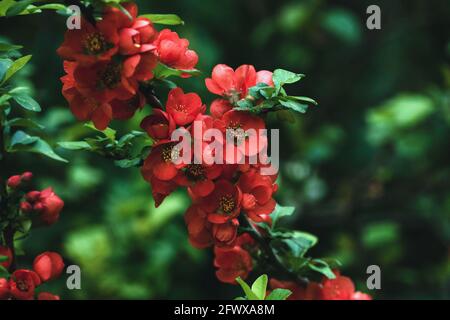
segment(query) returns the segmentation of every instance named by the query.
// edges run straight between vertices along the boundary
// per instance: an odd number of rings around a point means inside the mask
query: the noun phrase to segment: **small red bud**
[[[29,203],[25,201],[24,201],[20,203],[20,210],[25,213],[29,213],[33,208],[30,203]]]
[[[43,283],[44,282],[57,278],[60,276],[64,268],[64,263],[62,257],[58,253],[52,252],[44,252],[35,258],[33,265],[33,269],[39,276]]]
[[[15,189],[19,187],[21,182],[21,177],[18,175],[13,175],[15,176],[11,176],[7,181],[7,186],[12,189]]]
[[[44,208],[43,204],[39,202],[37,203],[33,206],[33,210],[37,212],[39,212],[43,210]]]
[[[32,203],[38,200],[40,196],[40,192],[38,191],[32,191],[28,193],[25,196],[26,200]]]
[[[24,182],[28,182],[32,179],[33,175],[32,172],[26,172],[21,175],[21,180]]]

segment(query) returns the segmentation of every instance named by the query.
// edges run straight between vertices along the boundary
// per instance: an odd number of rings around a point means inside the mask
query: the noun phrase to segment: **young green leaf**
[[[158,64],[153,71],[155,79],[163,79],[171,76],[175,76],[180,77],[184,74],[188,74],[192,76],[197,76],[201,74],[200,70],[195,69],[189,70],[181,70],[172,68],[162,63],[158,63]]]
[[[31,97],[25,94],[12,94],[13,99],[22,107],[30,111],[36,112],[40,112],[41,108],[38,102],[37,102]]]
[[[26,133],[22,131],[17,131],[11,139],[10,144],[7,149],[8,152],[28,152],[37,153],[41,154],[58,161],[65,162],[69,162],[63,158],[56,154],[48,143],[40,138],[39,137],[31,136]]]
[[[332,270],[327,262],[321,259],[313,259],[307,264],[310,269],[320,273],[324,275],[328,278],[331,279],[335,279],[336,277]]]
[[[26,118],[15,118],[8,121],[7,124],[8,125],[12,127],[25,127],[39,129],[44,129],[44,126],[41,125],[30,119]]]
[[[154,24],[173,25],[184,25],[184,21],[177,15],[173,14],[148,14],[140,16],[151,20]]]
[[[303,74],[299,74],[291,72],[286,70],[280,69],[276,69],[273,73],[273,81],[276,89],[279,91],[284,84],[289,84],[297,82],[306,76]]]
[[[267,296],[266,300],[286,300],[292,293],[291,291],[287,289],[278,288],[271,291],[271,293]]]
[[[28,6],[34,2],[38,2],[38,0],[21,0],[23,1],[18,1],[8,8],[6,12],[6,16],[13,16],[18,15],[27,9]]]
[[[15,45],[4,43],[0,43],[0,51],[7,52],[13,50],[18,50],[22,48],[23,47],[19,45]]]
[[[241,287],[246,295],[247,299],[250,300],[260,300],[258,296],[256,296],[254,292],[251,289],[248,284],[239,277],[237,279],[236,277],[236,282],[238,282]]]
[[[74,141],[72,142],[58,142],[57,145],[65,149],[70,150],[90,150],[91,148],[90,144],[84,141]]]
[[[278,204],[277,203],[274,211],[273,211],[271,215],[272,219],[272,229],[275,229],[275,227],[279,219],[283,217],[292,215],[295,210],[295,207],[281,206]]]
[[[22,57],[14,61],[11,65],[6,71],[3,79],[0,83],[1,86],[4,83],[18,71],[24,67],[32,57],[31,55],[27,55],[27,56]]]
[[[251,289],[256,296],[261,300],[264,300],[266,295],[266,291],[268,280],[268,278],[266,274],[263,274],[255,280],[255,281],[252,285]]]

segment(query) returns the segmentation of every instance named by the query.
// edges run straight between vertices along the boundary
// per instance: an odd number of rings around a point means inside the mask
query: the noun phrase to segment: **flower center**
[[[24,292],[28,291],[29,287],[27,283],[26,282],[22,280],[18,280],[17,282],[17,286],[20,291],[24,291]]]
[[[219,209],[223,212],[228,215],[232,213],[235,208],[235,203],[234,198],[230,195],[226,195],[222,197],[219,202]]]
[[[235,105],[241,98],[241,92],[234,89],[227,92],[226,97],[230,103],[230,104]]]
[[[88,54],[95,55],[100,54],[108,50],[108,44],[105,39],[103,35],[100,33],[96,32],[87,35],[84,40],[84,47]]]
[[[166,162],[176,161],[179,157],[179,148],[174,145],[168,145],[163,148],[161,156],[163,161]]]
[[[191,164],[186,166],[186,174],[189,179],[192,180],[197,181],[206,179],[205,178],[205,171],[203,166],[199,164]]]
[[[116,87],[121,81],[121,68],[120,64],[114,63],[109,63],[106,67],[101,73],[99,79],[100,77],[100,87],[105,88],[112,89]]]
[[[185,105],[183,104],[176,104],[174,108],[176,111],[180,112],[187,113],[187,109]]]

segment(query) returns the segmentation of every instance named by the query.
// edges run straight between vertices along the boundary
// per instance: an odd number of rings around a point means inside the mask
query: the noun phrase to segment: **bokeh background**
[[[234,67],[245,63],[252,64],[258,69],[282,68],[306,74],[307,78],[288,88],[290,94],[312,96],[320,105],[296,119],[294,123],[281,122],[275,117],[269,119],[270,127],[281,129],[281,168],[277,198],[281,204],[297,206],[295,214],[285,222],[287,227],[310,231],[321,238],[311,255],[335,257],[343,263],[342,272],[354,279],[359,290],[368,292],[365,283],[367,265],[378,264],[382,271],[382,289],[369,292],[377,299],[450,299],[450,92],[450,4],[447,0],[373,1],[354,0],[338,1],[302,1],[236,0],[218,1],[174,0],[170,1],[137,1],[142,13],[178,13],[185,21],[186,25],[173,28],[189,40],[200,57],[199,67],[207,77],[216,63],[224,63]],[[15,155],[13,166],[1,169],[13,174],[32,169],[38,178],[36,187],[52,186],[67,203],[59,222],[51,228],[36,230],[20,245],[26,255],[19,258],[22,265],[30,264],[33,257],[44,250],[60,251],[68,263],[82,266],[82,290],[67,291],[64,277],[50,286],[65,299],[111,298],[138,299],[230,299],[241,293],[238,288],[220,283],[215,279],[211,250],[198,251],[189,246],[182,215],[190,201],[182,191],[171,195],[159,209],[154,209],[149,186],[142,180],[138,169],[122,169],[114,166],[111,161],[85,152],[70,152],[58,149],[58,153],[71,160],[68,165],[30,154]],[[46,126],[46,138],[53,142],[77,140],[93,133],[76,122],[61,94],[62,63],[55,52],[63,37],[65,18],[52,12],[0,20],[1,37],[24,46],[23,53],[33,54],[32,63],[15,78],[17,84],[30,86],[44,110],[38,116],[29,114]],[[366,28],[366,7],[371,4],[379,4],[382,14],[382,29],[371,31]],[[202,79],[176,80],[183,87],[201,94],[207,103],[214,97],[206,91]],[[138,127],[139,121],[150,111],[148,107],[131,121],[112,125],[121,134]]]

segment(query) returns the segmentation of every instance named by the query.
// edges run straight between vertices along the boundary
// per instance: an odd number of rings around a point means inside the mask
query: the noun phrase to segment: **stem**
[[[272,266],[282,271],[282,273],[286,275],[286,277],[293,280],[297,283],[304,285],[308,284],[308,280],[304,278],[289,270],[278,258],[270,245],[270,238],[263,236],[249,219],[246,215],[241,221],[243,226],[246,230],[259,245],[259,247],[268,259]]]

